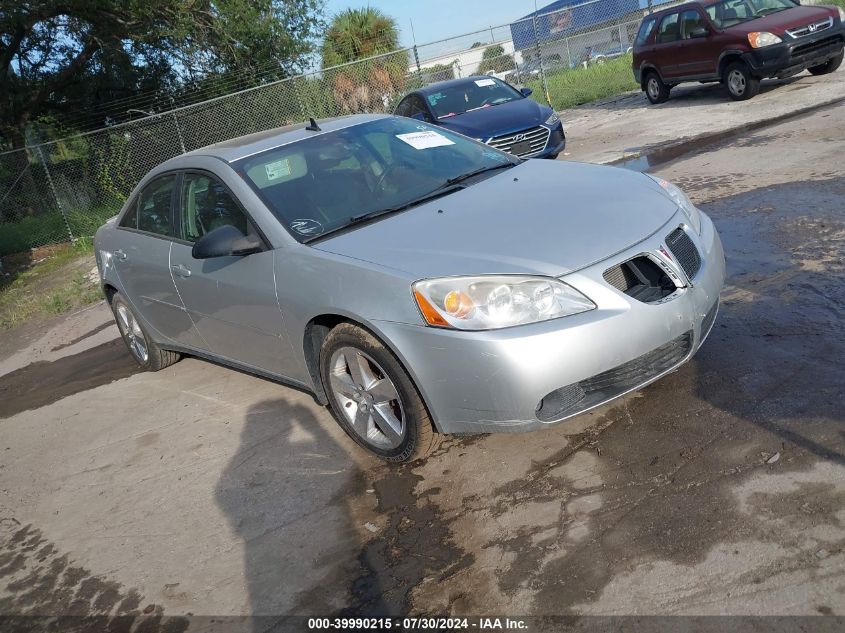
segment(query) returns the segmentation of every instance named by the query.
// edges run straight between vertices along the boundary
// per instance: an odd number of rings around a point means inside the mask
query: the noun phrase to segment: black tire
[[[320,354],[320,374],[329,402],[329,407],[336,421],[354,441],[374,455],[388,462],[398,463],[423,458],[431,454],[440,443],[440,435],[436,431],[423,401],[412,380],[393,353],[369,332],[350,323],[342,323],[330,331],[323,344]],[[368,409],[364,401],[366,389],[361,389],[348,398],[333,386],[351,377],[345,373],[345,367],[349,367],[348,354],[359,352],[374,376],[388,379],[399,398],[391,401],[389,413],[401,413],[401,431],[389,436],[380,430],[379,421],[384,425],[384,418],[374,415],[376,408],[386,405],[374,405],[371,398]],[[364,426],[371,429],[366,438],[354,427],[362,419],[367,420]],[[395,440],[396,445],[387,446],[383,443]],[[400,416],[395,414],[393,420],[398,420]],[[359,412],[365,418],[358,418]],[[356,421],[348,419],[347,414]]]
[[[660,104],[665,102],[669,99],[671,87],[664,83],[657,72],[653,71],[649,71],[646,75],[644,80],[643,87],[647,97],[652,104]]]
[[[736,101],[742,101],[750,99],[759,94],[760,84],[760,79],[753,76],[750,71],[749,67],[743,61],[737,61],[729,64],[724,71],[722,81],[730,97]]]
[[[119,330],[128,350],[137,363],[146,371],[156,372],[175,363],[180,359],[180,354],[160,348],[150,336],[137,317],[129,304],[120,293],[115,293],[111,298],[110,304]],[[145,350],[145,354],[140,351],[139,340]],[[131,317],[131,321],[127,321],[127,315]]]
[[[843,62],[843,57],[845,57],[845,48],[840,53],[823,64],[808,68],[809,72],[814,75],[823,75],[831,73],[837,70]]]

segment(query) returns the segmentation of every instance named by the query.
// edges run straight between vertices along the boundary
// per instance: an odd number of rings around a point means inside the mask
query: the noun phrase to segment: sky
[[[400,43],[404,46],[412,46],[415,38],[417,45],[469,32],[509,23],[535,10],[535,0],[331,0],[327,0],[325,5],[327,19],[348,8],[361,8],[369,5],[395,18],[400,29]],[[542,8],[552,0],[537,0],[537,7]],[[413,23],[413,35],[411,28],[411,19]]]

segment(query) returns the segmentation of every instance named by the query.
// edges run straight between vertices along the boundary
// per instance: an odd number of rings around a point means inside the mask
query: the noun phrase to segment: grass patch
[[[639,88],[634,79],[632,71],[632,56],[627,54],[607,61],[603,64],[594,64],[584,68],[569,69],[546,74],[546,79],[553,108],[558,111],[616,95]],[[538,101],[544,101],[541,81],[537,80],[525,84],[533,89]]]
[[[88,275],[95,264],[91,240],[80,240],[74,244],[65,244],[35,251],[35,259],[30,261],[32,252],[4,258],[4,269],[8,275],[0,275],[0,330],[6,330],[32,320],[47,318],[87,305],[101,299],[102,295],[99,284],[88,279]]]

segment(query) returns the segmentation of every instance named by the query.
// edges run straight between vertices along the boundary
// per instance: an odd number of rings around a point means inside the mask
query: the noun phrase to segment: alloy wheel
[[[650,77],[647,84],[647,89],[650,97],[655,100],[659,98],[660,91],[660,87],[656,78],[654,77]]]
[[[402,402],[396,387],[382,367],[361,350],[346,346],[335,351],[330,360],[330,388],[339,408],[352,430],[365,442],[379,448],[392,449],[397,447],[403,442],[406,431],[406,421]]]
[[[147,363],[149,356],[148,348],[145,336],[137,321],[129,308],[121,302],[116,306],[116,312],[118,316],[117,322],[122,335],[126,341],[131,352],[139,362],[143,365]]]

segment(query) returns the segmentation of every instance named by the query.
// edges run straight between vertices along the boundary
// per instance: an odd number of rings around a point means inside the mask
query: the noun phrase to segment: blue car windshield
[[[472,183],[484,173],[518,164],[519,159],[450,131],[409,119],[389,117],[323,133],[236,161],[234,166],[276,217],[297,240],[305,242],[386,212],[402,210],[429,195],[447,195],[454,183],[469,175]]]
[[[449,86],[425,96],[430,107],[438,119],[443,119],[479,109],[491,107],[512,101],[525,98],[522,94],[504,82],[494,77],[484,77],[467,81],[458,85]]]

